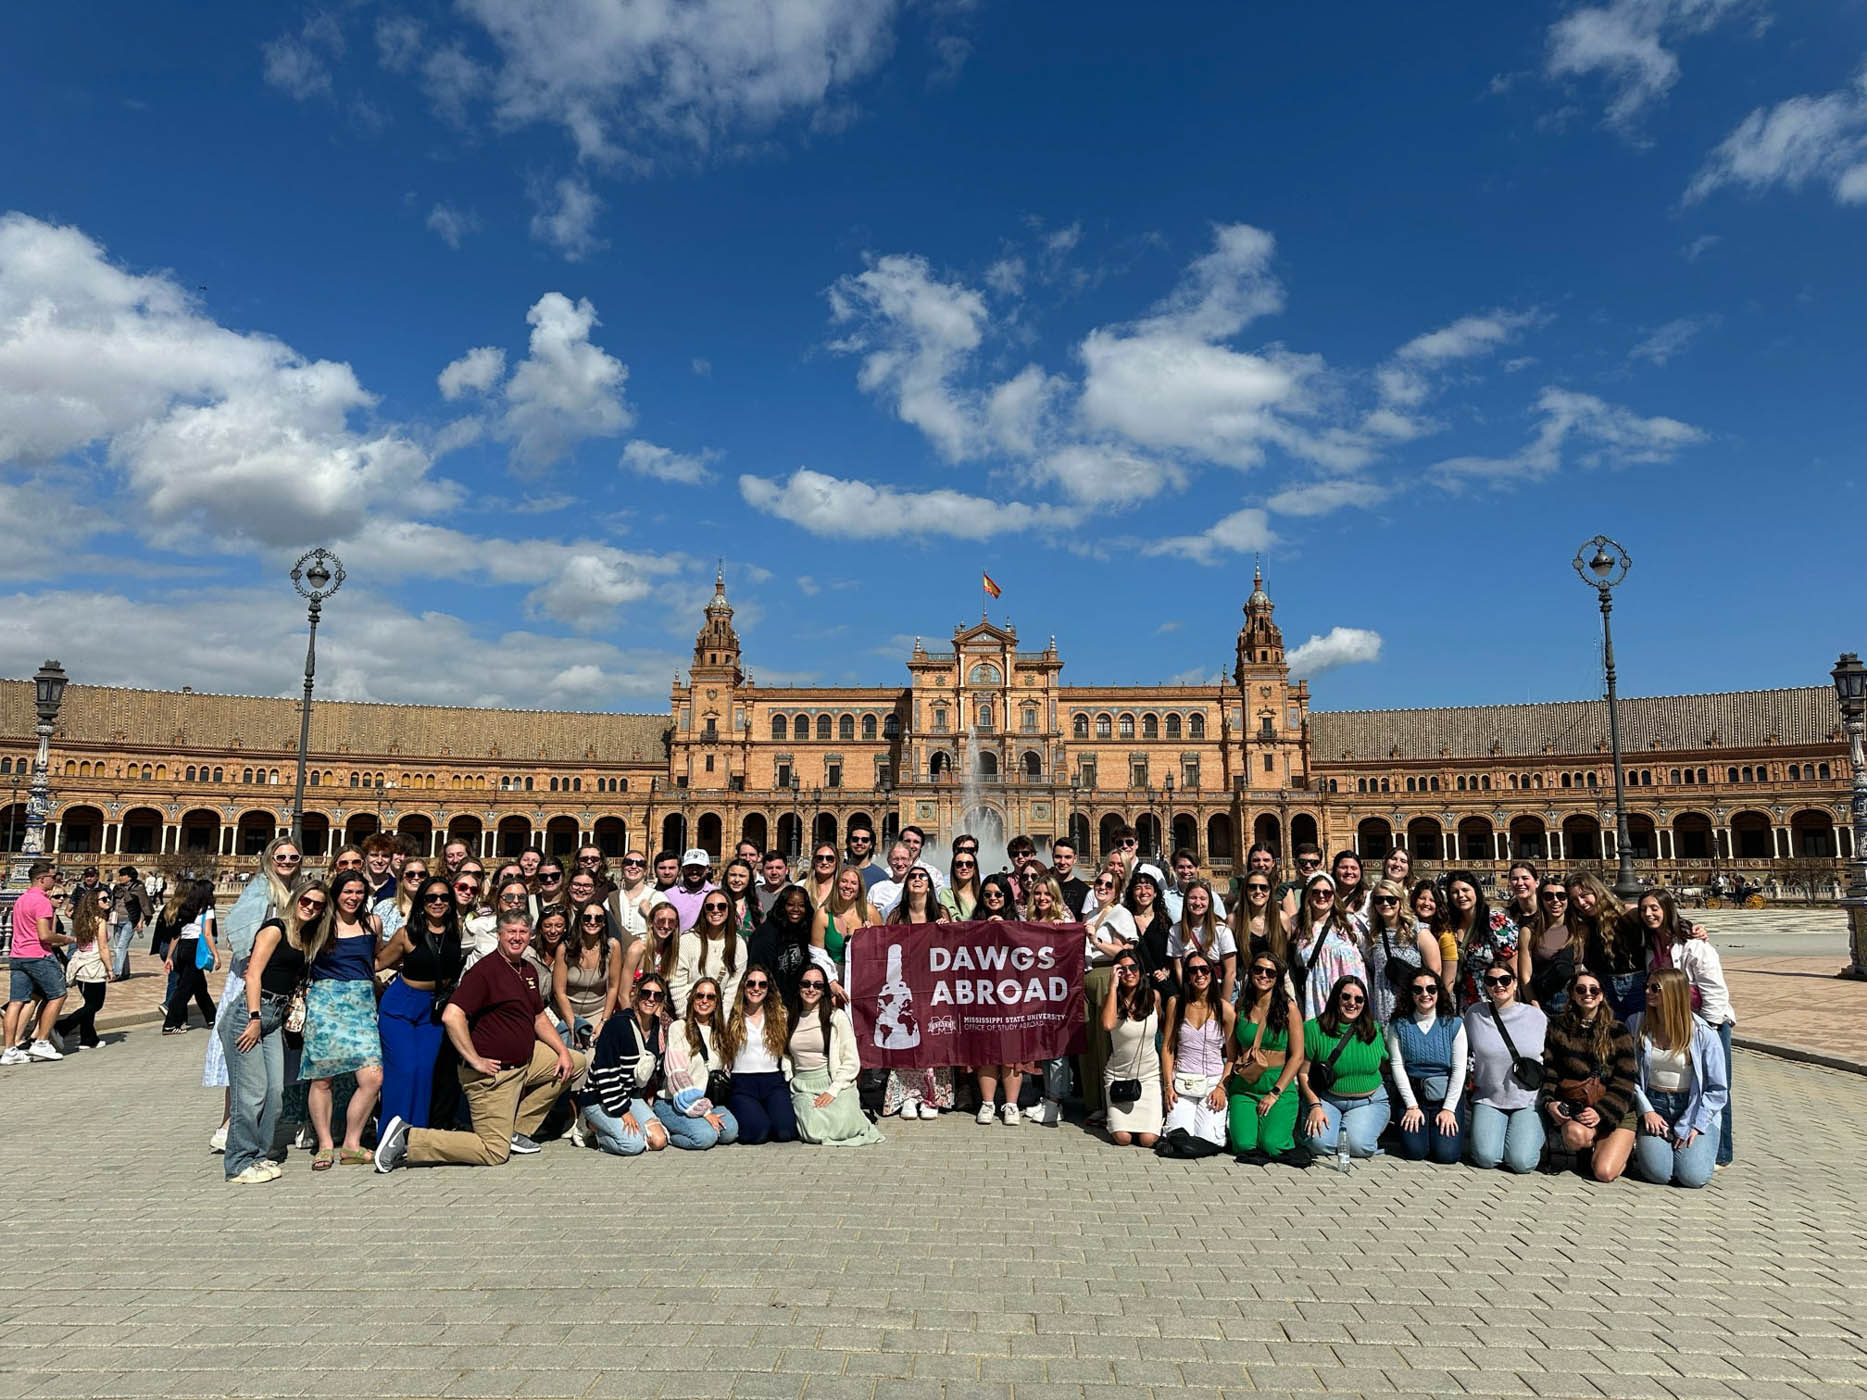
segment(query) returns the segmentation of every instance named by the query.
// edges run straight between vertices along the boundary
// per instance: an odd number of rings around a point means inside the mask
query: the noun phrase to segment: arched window
[[[1560,788],[1567,789],[1571,787],[1571,774],[1566,772],[1560,775]]]
[[[155,767],[155,779],[158,781],[167,781],[167,772],[165,764],[157,764]],[[144,775],[147,776],[147,770]]]
[[[1167,739],[1178,739],[1182,737],[1182,720],[1178,714],[1168,714],[1165,721],[1165,731]]]
[[[771,736],[774,741],[783,742],[788,736],[788,729],[786,717],[782,715],[773,715],[771,721]]]
[[[1149,713],[1142,716],[1142,737],[1148,739],[1155,739],[1159,737],[1159,720],[1157,715]]]
[[[1038,728],[1038,711],[1036,707],[1028,705],[1021,708],[1020,721],[1021,729],[1028,733],[1035,733]]]
[[[1461,775],[1456,778],[1456,790],[1461,791],[1466,790],[1466,781],[1465,776]]]
[[[1405,791],[1413,793],[1416,789],[1416,779],[1409,777],[1406,781]]]
[[[1481,777],[1481,789],[1487,791],[1491,790],[1491,782],[1488,774]]]
[[[861,737],[866,741],[871,741],[877,738],[877,724],[876,717],[872,714],[865,714],[861,721]]]
[[[558,791],[559,781],[556,777],[549,778],[549,791],[554,792]]]
[[[582,792],[582,783],[580,777],[576,777],[571,780],[572,791],[578,792]]]
[[[1106,739],[1111,737],[1112,729],[1112,718],[1104,712],[1096,717],[1096,737],[1100,739]]]
[[[1189,717],[1189,736],[1194,739],[1204,739],[1206,731],[1206,722],[1203,714],[1195,713]]]
[[[1122,714],[1119,719],[1119,726],[1120,736],[1125,739],[1135,738],[1135,717],[1131,714]]]
[[[1079,713],[1074,716],[1072,722],[1072,736],[1077,739],[1087,739],[1089,735],[1089,721],[1087,716]]]
[[[1439,777],[1435,776],[1430,778],[1429,783],[1429,791],[1436,792],[1440,790],[1440,782]]]
[[[898,715],[892,713],[884,717],[883,726],[883,735],[884,739],[892,741],[899,738],[900,730],[900,723]]]
[[[816,736],[819,741],[829,741],[832,733],[832,717],[826,714],[818,716],[816,722]]]
[[[253,782],[253,770],[249,767],[242,769],[242,782],[249,784]],[[314,771],[311,775],[311,780],[314,784],[317,779],[317,775]]]
[[[794,717],[792,733],[794,740],[805,741],[810,738],[810,726],[808,717],[801,715]]]
[[[1367,782],[1365,778],[1357,779],[1357,793],[1366,793],[1367,789]]]
[[[938,751],[930,756],[929,763],[929,778],[936,778],[943,774],[951,771],[951,757],[947,753]]]
[[[191,765],[186,768],[185,775],[185,781],[191,782],[195,781],[196,773],[196,768]],[[67,763],[67,773],[72,772],[73,765]],[[1795,772],[1792,768],[1792,778]]]
[[[843,714],[838,721],[838,737],[842,740],[853,740],[855,736],[855,723],[854,716],[849,714]]]
[[[979,730],[989,732],[994,729],[994,709],[990,703],[981,703],[976,710],[976,725]]]
[[[1040,755],[1034,751],[1026,751],[1022,758],[1023,771],[1026,777],[1037,778],[1041,776],[1042,768],[1042,761]]]
[[[1828,764],[1824,763],[1819,766],[1819,775],[1820,779],[1825,781],[1830,779],[1830,768]]]

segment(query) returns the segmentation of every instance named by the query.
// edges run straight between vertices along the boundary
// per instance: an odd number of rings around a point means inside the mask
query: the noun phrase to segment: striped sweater
[[[1580,1080],[1599,1073],[1605,1092],[1595,1107],[1603,1131],[1612,1131],[1630,1110],[1637,1076],[1637,1058],[1633,1040],[1625,1026],[1617,1023],[1611,1032],[1611,1054],[1607,1065],[1600,1064],[1594,1056],[1592,1035],[1576,1033],[1565,1016],[1550,1019],[1547,1027],[1544,1052],[1545,1080],[1542,1090],[1543,1105],[1562,1100],[1558,1085],[1564,1080]]]
[[[586,1083],[575,1097],[580,1107],[596,1106],[616,1118],[628,1111],[632,1099],[652,1100],[659,1089],[663,1066],[666,1028],[657,1020],[651,1033],[645,1036],[634,1013],[624,1008],[605,1022],[591,1051]]]

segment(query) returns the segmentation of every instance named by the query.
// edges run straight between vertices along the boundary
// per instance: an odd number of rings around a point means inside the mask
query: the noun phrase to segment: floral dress
[[[1515,962],[1519,940],[1518,926],[1501,910],[1491,911],[1487,927],[1467,936],[1460,949],[1458,990],[1460,1011],[1485,1004],[1482,997],[1482,976],[1499,959]]]

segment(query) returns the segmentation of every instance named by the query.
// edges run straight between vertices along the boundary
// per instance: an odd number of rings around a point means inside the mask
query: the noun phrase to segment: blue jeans
[[[1332,1156],[1337,1150],[1340,1133],[1346,1128],[1351,1156],[1363,1158],[1381,1155],[1377,1140],[1391,1118],[1391,1107],[1385,1088],[1380,1088],[1370,1098],[1345,1098],[1325,1093],[1319,1097],[1326,1121],[1322,1132],[1315,1135],[1305,1134],[1305,1140],[1313,1152]],[[1304,1108],[1301,1121],[1307,1123],[1311,1109]]]
[[[1734,1103],[1734,1090],[1732,1099],[1728,1099],[1721,1116],[1720,1138],[1716,1156],[1716,1165],[1729,1165],[1734,1160],[1732,1122]],[[1718,1026],[1718,1034],[1725,1055],[1727,1084],[1731,1084],[1733,1075],[1732,1056],[1732,1043],[1734,1023],[1728,1020]]]
[[[111,946],[113,978],[122,979],[128,975],[130,950],[140,934],[140,927],[124,921],[115,925],[115,937]]]
[[[1534,1171],[1539,1163],[1545,1142],[1545,1131],[1537,1109],[1533,1106],[1520,1109],[1505,1110],[1484,1104],[1473,1104],[1466,1125],[1472,1164],[1485,1168],[1494,1168],[1502,1164],[1513,1172],[1521,1174]]]
[[[1404,1125],[1399,1127],[1402,1159],[1410,1161],[1430,1160],[1439,1164],[1454,1164],[1462,1159],[1465,1141],[1464,1124],[1459,1122],[1451,1135],[1442,1133],[1435,1120],[1444,1103],[1427,1100],[1420,1096],[1419,1080],[1415,1080],[1413,1085],[1416,1101],[1425,1119],[1418,1130],[1409,1130]]]
[[[639,1155],[648,1149],[645,1130],[647,1124],[656,1120],[646,1103],[640,1099],[631,1099],[627,1112],[636,1120],[638,1131],[632,1132],[625,1129],[620,1116],[612,1116],[599,1105],[593,1104],[584,1108],[585,1120],[594,1134],[600,1150],[614,1155],[631,1156]]]
[[[653,1105],[653,1113],[667,1131],[670,1144],[677,1149],[702,1150],[718,1145],[730,1145],[737,1141],[739,1128],[732,1114],[724,1108],[716,1106],[713,1111],[721,1120],[721,1127],[716,1130],[705,1117],[690,1117],[680,1112],[670,1101],[657,1098]]]
[[[261,1040],[249,1051],[242,1052],[236,1044],[249,1023],[244,1011],[227,1017],[217,1030],[227,1065],[231,1109],[227,1132],[224,1169],[229,1180],[268,1156],[280,1112],[285,1082],[282,1024],[285,1004],[283,997],[261,996]]]
[[[1718,1129],[1702,1133],[1688,1146],[1679,1146],[1671,1134],[1656,1136],[1647,1131],[1643,1120],[1635,1142],[1635,1161],[1641,1173],[1653,1182],[1691,1188],[1704,1187],[1712,1177],[1719,1136]],[[1679,1129],[1690,1096],[1682,1092],[1648,1091],[1648,1097],[1656,1113],[1665,1120],[1670,1131]]]

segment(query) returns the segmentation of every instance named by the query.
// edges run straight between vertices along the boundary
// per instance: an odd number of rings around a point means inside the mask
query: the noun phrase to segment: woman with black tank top
[[[238,1184],[261,1184],[278,1178],[283,1171],[269,1156],[281,1108],[285,1084],[283,1022],[293,995],[305,982],[310,960],[320,953],[329,930],[329,893],[320,882],[305,882],[294,891],[280,917],[267,920],[256,931],[243,985],[244,1020],[232,1016],[220,1030],[229,1074],[230,1110],[224,1162],[226,1180]]]
[[[384,1066],[380,1113],[383,1123],[397,1116],[414,1127],[451,1126],[431,1122],[435,1069],[445,1037],[439,1014],[462,971],[465,955],[456,906],[447,880],[441,876],[425,879],[417,890],[408,917],[376,955],[376,970],[396,973],[385,988],[377,1011]]]

